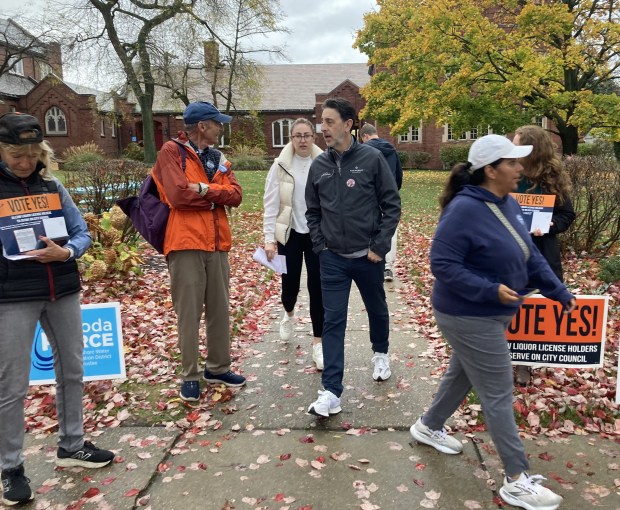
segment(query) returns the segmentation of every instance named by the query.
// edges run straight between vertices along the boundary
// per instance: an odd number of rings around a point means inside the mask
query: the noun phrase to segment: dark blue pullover
[[[534,245],[522,219],[520,206],[510,195],[500,198],[484,188],[469,185],[464,187],[442,212],[431,248],[431,270],[436,278],[432,295],[432,304],[439,312],[459,316],[505,316],[515,314],[521,302],[505,305],[500,302],[498,296],[499,285],[503,284],[516,291],[526,288],[528,284],[537,287],[545,297],[567,304],[573,297],[553,272],[544,258]],[[495,203],[529,247],[531,254],[526,264],[523,251],[512,235],[488,207],[484,201]]]

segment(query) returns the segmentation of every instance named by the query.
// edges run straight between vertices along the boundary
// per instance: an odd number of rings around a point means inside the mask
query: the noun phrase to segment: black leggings
[[[291,312],[295,306],[300,288],[302,265],[304,256],[307,274],[307,286],[309,294],[310,314],[314,337],[322,337],[324,318],[324,313],[322,300],[319,261],[318,255],[313,252],[310,234],[301,234],[292,229],[287,244],[278,243],[278,254],[286,256],[287,273],[282,275],[282,289],[281,300],[286,311]]]

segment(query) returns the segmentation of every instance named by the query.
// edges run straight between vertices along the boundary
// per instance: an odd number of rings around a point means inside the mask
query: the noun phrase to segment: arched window
[[[59,108],[54,106],[46,112],[45,117],[46,132],[48,135],[52,134],[54,135],[67,134],[67,129],[66,118],[64,112]]]
[[[272,133],[273,147],[283,147],[289,142],[290,138],[290,128],[294,120],[290,119],[280,119],[273,122],[272,125]]]

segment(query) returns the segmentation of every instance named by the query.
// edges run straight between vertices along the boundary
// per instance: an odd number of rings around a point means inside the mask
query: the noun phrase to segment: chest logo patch
[[[348,179],[346,182],[347,187],[351,188],[355,186],[356,184],[355,180],[353,179]]]

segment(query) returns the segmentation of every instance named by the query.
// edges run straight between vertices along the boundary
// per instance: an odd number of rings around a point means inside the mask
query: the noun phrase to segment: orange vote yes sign
[[[561,304],[538,295],[524,300],[507,331],[512,360],[517,363],[530,364],[541,364],[553,366],[602,366],[606,331],[608,300],[607,296],[576,296],[577,307],[569,314],[564,313]]]

